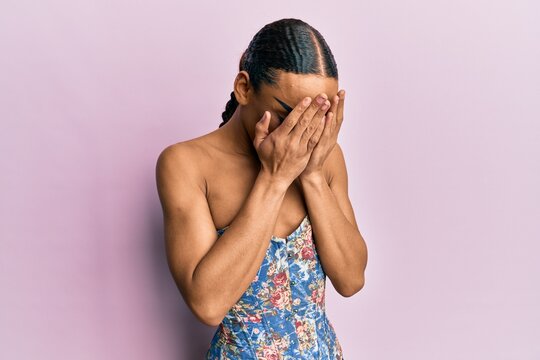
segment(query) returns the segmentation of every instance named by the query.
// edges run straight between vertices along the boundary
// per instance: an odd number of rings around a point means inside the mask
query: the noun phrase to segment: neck
[[[246,128],[242,119],[241,107],[239,105],[229,120],[221,128],[229,146],[230,151],[236,155],[240,155],[251,159],[257,163],[260,162],[257,152],[253,144],[253,140],[247,128]]]

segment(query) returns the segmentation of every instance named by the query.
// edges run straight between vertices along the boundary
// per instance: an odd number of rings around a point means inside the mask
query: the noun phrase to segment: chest
[[[204,175],[205,180],[206,194],[208,203],[216,229],[220,229],[229,225],[233,220],[244,204],[252,189],[259,172],[258,167],[250,166],[246,166],[246,164],[222,163],[214,163],[213,165],[205,167],[209,170]],[[307,213],[307,208],[303,192],[300,185],[294,181],[287,190],[280,208],[275,228],[273,233],[279,237],[285,237],[292,232]]]

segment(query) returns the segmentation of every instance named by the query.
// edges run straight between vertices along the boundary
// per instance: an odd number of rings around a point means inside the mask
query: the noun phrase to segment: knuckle
[[[294,126],[294,122],[290,121],[286,121],[282,123],[282,126],[285,126],[287,128],[293,128]]]
[[[312,112],[315,113],[320,109],[320,108],[319,104],[315,103],[312,107],[311,105]]]

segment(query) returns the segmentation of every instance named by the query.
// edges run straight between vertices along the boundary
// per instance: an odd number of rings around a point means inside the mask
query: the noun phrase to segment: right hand
[[[305,168],[313,150],[317,144],[325,127],[325,114],[331,104],[324,95],[324,102],[320,105],[309,97],[305,98],[294,108],[280,125],[269,134],[270,113],[267,111],[256,125],[253,143],[261,163],[260,171],[268,173],[274,179],[291,184]],[[309,99],[307,104],[303,104],[305,99]]]

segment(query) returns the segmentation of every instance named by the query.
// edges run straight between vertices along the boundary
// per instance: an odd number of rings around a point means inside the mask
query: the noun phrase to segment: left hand
[[[312,152],[308,163],[302,173],[297,177],[299,179],[314,175],[321,175],[324,162],[332,151],[337,141],[337,137],[343,120],[343,113],[345,94],[345,90],[341,90],[333,99],[331,108],[328,111],[325,118],[325,126],[320,139]]]

